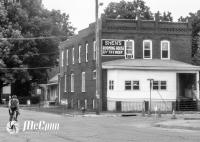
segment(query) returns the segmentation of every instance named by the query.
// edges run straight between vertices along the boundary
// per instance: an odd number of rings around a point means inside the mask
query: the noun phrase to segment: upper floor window
[[[170,59],[170,42],[166,40],[162,40],[164,41],[161,41],[161,59]]]
[[[74,48],[72,48],[72,64],[74,64],[75,57],[74,56]]]
[[[81,45],[79,45],[79,55],[78,60],[80,64],[81,62]]]
[[[64,51],[62,49],[61,54],[61,65],[63,68],[64,64]]]
[[[125,58],[128,59],[133,59],[134,57],[134,40],[127,40],[125,43]]]
[[[152,85],[153,90],[166,90],[167,88],[167,81],[159,81],[155,80],[154,82],[153,80],[153,87]]]
[[[146,59],[152,59],[152,41],[150,40],[144,40],[143,43],[143,58]]]
[[[96,41],[93,41],[93,60],[96,60]]]
[[[69,57],[68,48],[66,51],[66,65],[69,65]]]
[[[125,83],[125,90],[139,90],[140,88],[140,84],[138,80],[132,80],[134,81],[129,80],[126,80]]]
[[[67,92],[67,75],[65,73],[64,84],[64,92]]]
[[[86,50],[86,54],[85,59],[86,57],[86,62],[88,62],[88,43],[86,43],[86,48],[85,46]]]
[[[71,92],[74,92],[74,74],[72,72],[71,77]]]
[[[85,92],[85,72],[82,72],[82,92]]]
[[[125,90],[131,90],[131,81],[129,80],[130,81],[125,81]]]

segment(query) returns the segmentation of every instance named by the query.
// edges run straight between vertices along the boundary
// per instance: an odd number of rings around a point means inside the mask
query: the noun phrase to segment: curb
[[[200,131],[200,127],[196,127],[184,126],[173,126],[169,125],[171,126],[167,125],[159,124],[155,124],[152,126],[157,127],[164,128],[177,129],[191,130],[196,130]]]

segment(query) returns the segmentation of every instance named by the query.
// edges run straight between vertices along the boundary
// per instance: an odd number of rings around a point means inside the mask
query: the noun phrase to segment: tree
[[[196,62],[199,66],[200,65],[198,60],[199,60],[200,54],[199,56],[200,52],[200,10],[199,10],[195,13],[189,13],[189,16],[183,17],[182,16],[177,20],[180,22],[190,22],[192,26],[192,56],[195,61],[196,59],[195,64]]]
[[[163,13],[162,15],[159,11],[156,13],[155,12],[155,16],[158,16],[158,19],[161,21],[173,22],[173,18],[171,12],[166,12],[168,13],[164,12]]]
[[[0,56],[0,89],[8,83],[13,83],[18,82],[24,83],[31,82],[46,83],[47,77],[47,69],[43,69],[31,70],[25,68],[50,67],[55,66],[57,62],[58,54],[58,45],[60,41],[65,40],[70,36],[74,34],[75,27],[74,29],[69,21],[69,15],[64,14],[57,10],[50,11],[44,8],[41,0],[21,0],[20,4],[11,2],[6,3],[6,7],[0,7]],[[31,39],[27,40],[15,40],[19,38],[46,37],[51,37],[53,36],[58,38]]]
[[[153,20],[153,15],[148,6],[146,6],[145,2],[142,0],[136,0],[131,2],[127,2],[123,0],[118,3],[116,2],[112,2],[108,5],[104,11],[104,15],[106,18],[119,19],[136,19],[137,16],[140,16],[141,19],[146,20]]]

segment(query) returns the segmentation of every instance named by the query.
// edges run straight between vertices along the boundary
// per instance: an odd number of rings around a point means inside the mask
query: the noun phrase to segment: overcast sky
[[[65,13],[69,14],[72,25],[77,28],[76,32],[87,27],[90,23],[95,21],[95,0],[43,0],[44,7],[50,10],[53,9],[60,10]],[[157,12],[158,10],[162,12],[167,11],[173,12],[172,13],[175,22],[180,16],[187,16],[189,12],[193,12],[193,13],[200,9],[200,0],[143,0],[145,1],[147,6],[149,6],[152,12]],[[118,2],[121,0],[99,0],[99,2],[103,2],[104,4],[100,9],[101,13],[102,12],[109,2],[116,1],[114,2]],[[133,0],[128,0],[131,1]]]

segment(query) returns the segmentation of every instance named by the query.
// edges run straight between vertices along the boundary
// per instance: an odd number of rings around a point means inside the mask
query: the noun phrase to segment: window
[[[114,81],[113,80],[109,80],[109,90],[114,90]]]
[[[146,59],[152,59],[152,41],[150,40],[144,40],[143,43],[143,58]]]
[[[93,79],[96,79],[96,70],[94,70],[93,73]]]
[[[125,58],[128,59],[133,59],[134,57],[134,41],[132,40],[127,40],[125,44],[125,48],[126,50],[125,55],[126,53]]]
[[[96,60],[96,41],[93,41],[93,60]]]
[[[133,81],[133,90],[139,90],[140,89],[139,86],[139,81]]]
[[[125,90],[131,90],[131,81],[125,81]]]
[[[92,102],[93,105],[93,109],[95,109],[95,100],[93,98],[93,104]]]
[[[78,106],[77,106],[79,110],[80,108],[80,100],[78,100]]]
[[[65,66],[64,65],[64,51],[61,51],[61,67]]]
[[[85,109],[87,109],[87,99],[85,99]]]
[[[85,92],[85,72],[82,72],[82,92]]]
[[[68,49],[66,51],[66,65],[69,65],[69,61],[67,60],[69,60],[69,56]]]
[[[78,60],[80,64],[81,62],[81,45],[79,45],[79,55]]]
[[[165,81],[153,81],[153,87],[152,85],[153,89],[154,90],[166,90],[167,88],[167,82]]]
[[[159,82],[157,81],[153,81],[153,90],[158,90],[159,88]]]
[[[64,83],[65,81],[64,86],[64,92],[67,92],[67,75],[65,73]]]
[[[88,43],[86,43],[86,62],[88,62]]]
[[[72,72],[71,77],[71,92],[74,92],[74,74]]]
[[[72,64],[74,64],[74,59],[75,61],[74,56],[74,48],[72,48]]]
[[[161,81],[160,88],[162,90],[166,90],[167,88],[167,82],[165,81]]]
[[[161,59],[170,59],[170,42],[166,40],[162,40],[164,41],[161,41]]]

